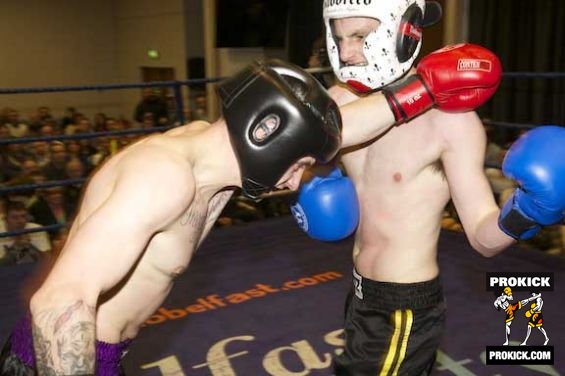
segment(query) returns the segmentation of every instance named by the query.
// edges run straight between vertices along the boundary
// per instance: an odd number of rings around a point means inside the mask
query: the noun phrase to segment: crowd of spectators
[[[0,232],[12,232],[42,226],[49,226],[53,228],[47,232],[31,232],[20,235],[0,238],[0,264],[20,263],[34,261],[41,255],[57,251],[53,245],[59,244],[74,216],[79,202],[82,183],[95,168],[107,158],[138,137],[129,135],[105,136],[97,138],[80,138],[80,133],[121,130],[133,127],[142,127],[145,123],[136,124],[123,118],[114,118],[103,113],[98,113],[90,119],[75,108],[68,108],[60,118],[55,117],[48,106],[41,106],[27,118],[23,118],[17,109],[9,107],[3,108],[0,112],[0,138],[9,143],[0,145],[0,184],[4,187],[18,187],[32,185],[30,189],[14,189],[0,197],[3,209],[0,213]],[[71,179],[73,184],[42,187],[35,187],[39,184]],[[77,139],[56,139],[61,135],[77,135]],[[25,138],[50,137],[45,140],[26,142]],[[24,257],[22,253],[29,253],[30,257]],[[10,220],[16,217],[20,220]]]

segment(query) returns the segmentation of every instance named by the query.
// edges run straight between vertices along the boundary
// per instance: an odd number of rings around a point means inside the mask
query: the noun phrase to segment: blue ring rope
[[[542,78],[546,79],[561,78],[565,78],[565,72],[503,72],[502,74],[503,78]]]
[[[54,225],[41,226],[39,227],[26,229],[11,231],[4,232],[0,232],[0,238],[2,238],[22,235],[25,234],[39,232],[47,232],[51,231],[58,230],[64,227],[67,227],[67,225],[59,224],[52,224]]]
[[[200,84],[213,83],[222,80],[222,78],[203,78],[179,81],[156,81],[144,83],[126,84],[113,84],[70,86],[21,88],[0,88],[0,94],[22,94],[79,91],[97,91],[154,87],[173,87],[175,94],[175,102],[177,109],[177,118],[184,124],[184,114],[182,114],[182,104],[180,88],[183,84],[189,86]],[[6,145],[20,143],[29,143],[39,141],[48,141],[82,139],[88,139],[107,136],[138,134],[145,134],[165,131],[176,126],[169,126],[146,129],[137,129],[84,133],[69,135],[59,135],[40,137],[26,137],[6,139],[0,139],[0,145]],[[27,191],[35,189],[79,184],[83,184],[88,178],[56,180],[43,183],[27,184],[8,187],[0,187],[0,196]],[[546,79],[565,78],[565,72],[503,72],[503,78],[538,78]],[[30,229],[4,232],[0,232],[0,238],[22,235],[28,233],[58,230],[68,225],[60,224],[54,224]],[[495,121],[488,119],[482,119],[484,124],[502,127],[520,128],[529,129],[538,125]],[[330,67],[305,69],[313,73],[324,72],[332,72]],[[501,166],[490,165],[484,167],[499,168]]]
[[[0,145],[5,145],[36,142],[41,141],[50,141],[73,140],[97,138],[107,136],[114,136],[136,134],[144,134],[162,132],[176,127],[178,126],[158,126],[160,127],[148,128],[140,128],[111,131],[106,131],[83,133],[79,133],[67,135],[40,136],[30,137],[20,137],[16,138],[0,139]]]
[[[83,184],[89,178],[79,178],[75,179],[52,180],[47,182],[39,183],[34,183],[24,184],[12,186],[0,186],[0,198],[2,195],[6,195],[28,191],[36,189],[44,189],[53,187],[74,185]]]
[[[182,85],[192,86],[193,85],[205,83],[213,83],[221,80],[223,78],[216,78],[212,79],[206,78],[195,79],[180,81],[176,80],[172,81],[154,81],[143,83],[106,84],[89,85],[67,86],[43,87],[6,88],[0,88],[0,94],[21,94],[40,93],[57,92],[80,91],[97,91],[123,89],[128,89],[154,87],[172,87]]]

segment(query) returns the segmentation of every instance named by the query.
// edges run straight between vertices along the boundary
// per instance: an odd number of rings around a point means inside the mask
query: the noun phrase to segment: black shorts
[[[369,376],[407,375],[412,376],[429,375],[432,371],[443,330],[445,319],[445,301],[439,277],[430,281],[406,284],[379,282],[364,278],[354,271],[354,286],[348,296],[346,306],[344,331],[346,344],[343,353],[336,357],[334,363],[334,372],[336,376]]]

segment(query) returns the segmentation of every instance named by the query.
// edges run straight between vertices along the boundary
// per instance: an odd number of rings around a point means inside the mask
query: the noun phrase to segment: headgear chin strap
[[[421,48],[423,27],[436,23],[441,17],[441,6],[436,1],[414,0],[362,0],[358,1],[342,0],[324,0],[323,16],[325,20],[327,49],[331,65],[337,78],[359,92],[366,92],[379,89],[397,80],[409,71]],[[367,35],[363,47],[363,51],[367,64],[362,66],[348,66],[343,64],[340,59],[338,46],[332,31],[332,20],[350,17],[367,17],[376,19],[380,21],[378,28]]]
[[[218,92],[231,141],[241,170],[243,194],[255,200],[260,195],[274,189],[277,182],[292,165],[301,158],[311,156],[321,163],[329,162],[338,152],[341,141],[341,118],[337,105],[329,96],[323,86],[308,73],[296,66],[276,59],[272,59],[265,62],[255,62],[218,85]]]

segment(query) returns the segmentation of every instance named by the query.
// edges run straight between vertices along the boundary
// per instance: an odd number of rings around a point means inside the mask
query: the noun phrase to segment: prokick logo
[[[497,311],[502,312],[496,316],[500,317],[501,327],[504,319],[505,340],[501,346],[487,346],[486,364],[529,364],[550,365],[554,364],[554,346],[548,345],[550,338],[546,328],[542,310],[545,306],[543,291],[553,291],[554,281],[553,273],[486,273],[486,290],[493,292],[495,296],[493,304]],[[512,332],[512,337],[519,337],[521,342],[519,346],[509,346]],[[527,330],[517,334],[518,329],[516,325]]]

